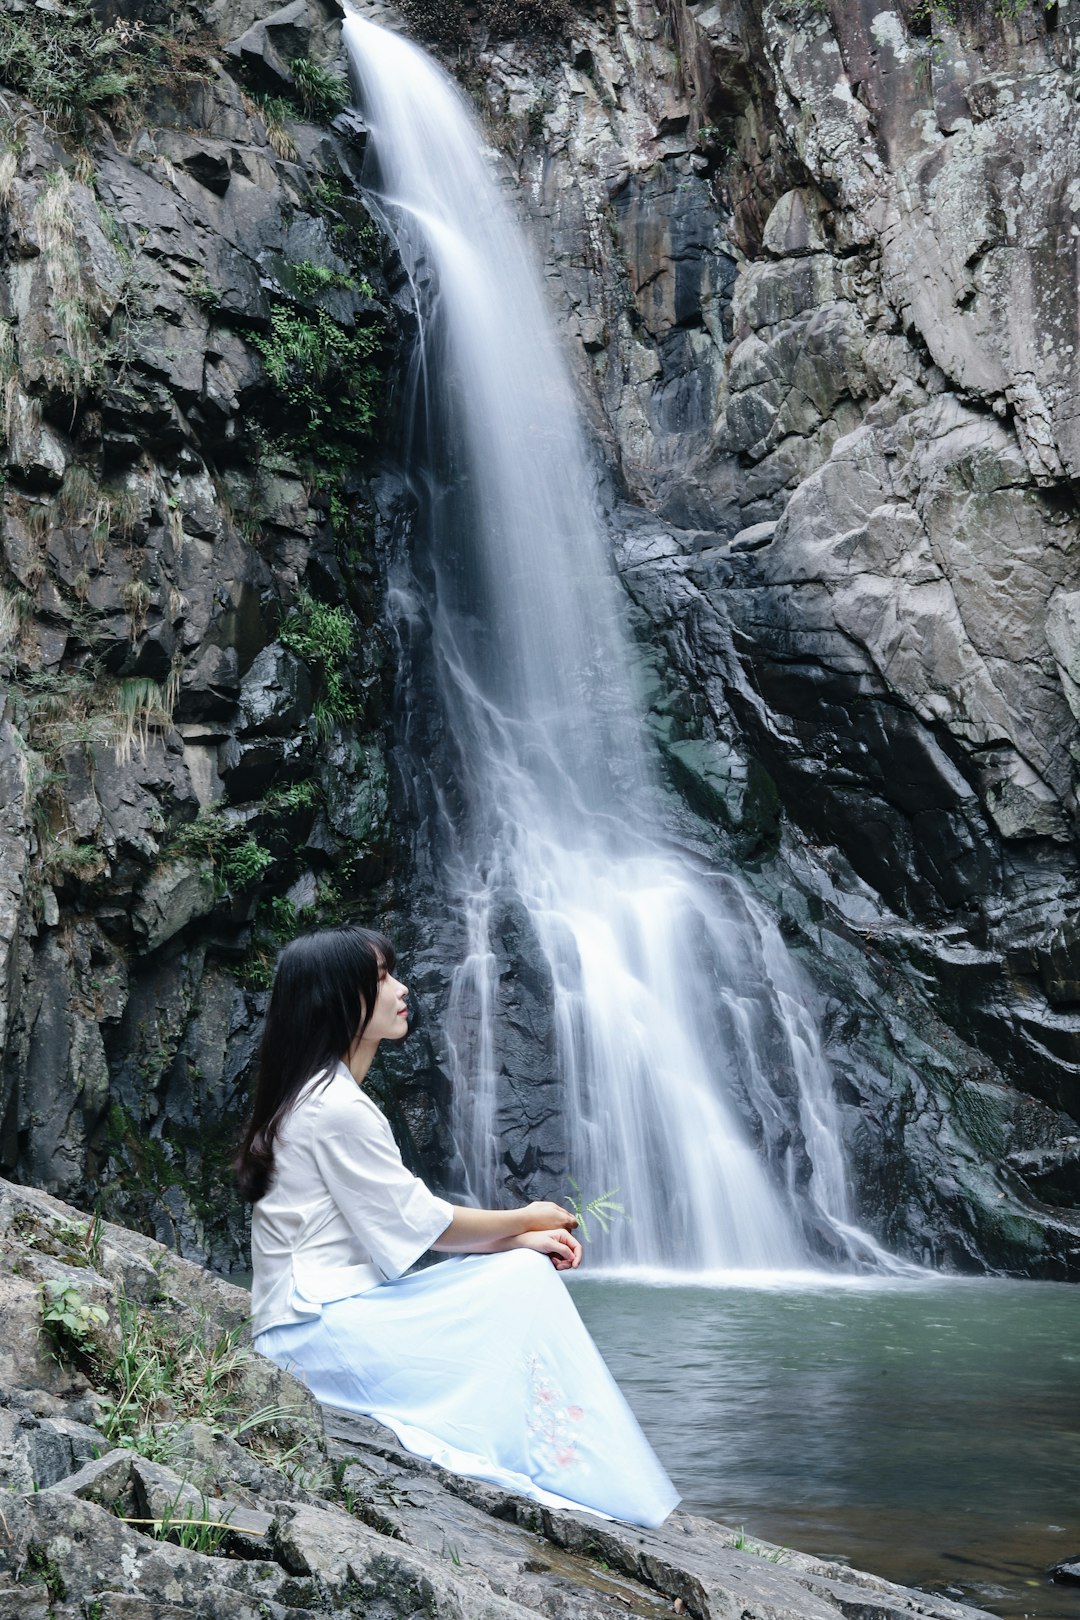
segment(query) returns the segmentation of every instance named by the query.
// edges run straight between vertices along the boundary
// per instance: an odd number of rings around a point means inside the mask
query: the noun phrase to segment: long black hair
[[[357,926],[346,925],[301,935],[286,946],[278,959],[261,1041],[253,1106],[234,1165],[241,1194],[254,1204],[268,1190],[274,1169],[274,1142],[281,1125],[305,1084],[343,1057],[372,1017],[382,973],[394,970],[394,948],[382,934]]]

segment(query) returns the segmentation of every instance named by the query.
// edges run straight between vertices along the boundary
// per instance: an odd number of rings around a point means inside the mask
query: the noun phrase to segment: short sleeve
[[[406,1169],[387,1121],[376,1106],[359,1093],[344,1104],[335,1099],[321,1112],[313,1143],[315,1161],[337,1208],[386,1279],[393,1279],[405,1272],[445,1230],[453,1218],[452,1205],[431,1193],[425,1183]]]

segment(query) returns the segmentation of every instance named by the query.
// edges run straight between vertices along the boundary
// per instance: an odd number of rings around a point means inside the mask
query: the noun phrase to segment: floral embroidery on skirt
[[[577,1404],[568,1404],[559,1386],[544,1368],[539,1356],[534,1353],[527,1360],[530,1381],[529,1432],[534,1438],[533,1455],[549,1467],[566,1468],[578,1460],[573,1426],[585,1418],[584,1409]]]

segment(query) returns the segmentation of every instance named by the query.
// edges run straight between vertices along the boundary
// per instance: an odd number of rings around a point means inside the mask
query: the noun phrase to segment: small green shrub
[[[340,606],[331,607],[302,592],[293,611],[278,634],[280,642],[320,673],[322,678],[322,692],[313,709],[316,731],[323,737],[329,735],[337,724],[346,723],[356,718],[359,711],[357,701],[347,688],[345,677],[348,661],[354,649],[354,626],[348,611]]]
[[[321,792],[319,784],[312,778],[274,790],[266,796],[264,803],[267,808],[288,814],[313,809],[320,800]]]
[[[126,1518],[122,1521],[145,1528],[154,1539],[166,1541],[185,1549],[211,1555],[218,1553],[228,1533],[227,1521],[209,1518],[210,1503],[205,1494],[201,1493],[198,1517],[190,1508],[186,1513],[177,1512],[184,1492],[182,1487],[165,1507],[161,1518],[152,1519]]]
[[[350,89],[346,80],[327,71],[306,57],[298,57],[290,63],[291,70],[298,98],[305,114],[315,121],[330,121],[349,106],[351,99]]]
[[[41,860],[43,873],[50,882],[62,883],[65,878],[71,877],[79,881],[86,881],[100,874],[108,863],[100,846],[87,842],[74,842],[63,836],[47,836],[41,840]]]
[[[34,1250],[60,1258],[68,1265],[98,1270],[101,1262],[101,1249],[104,1229],[100,1212],[96,1212],[91,1222],[71,1221],[59,1216],[49,1217],[29,1209],[17,1211],[12,1220],[11,1231],[20,1243]]]
[[[340,174],[329,174],[321,176],[315,187],[315,206],[328,222],[336,245],[343,256],[369,263],[378,260],[381,238],[379,228],[368,213],[353,184]],[[361,291],[368,292],[365,283],[360,282]]]
[[[0,82],[26,96],[60,131],[83,135],[90,112],[109,109],[135,86],[137,75],[127,67],[125,50],[116,32],[102,29],[88,4],[80,2],[54,12],[31,8],[17,15],[8,9],[0,13]]]
[[[27,97],[57,131],[85,140],[93,116],[121,117],[157,84],[175,84],[184,78],[206,77],[213,48],[212,41],[182,21],[172,20],[167,27],[151,27],[139,21],[119,20],[107,28],[88,0],[69,0],[63,5],[30,5],[0,10],[0,83]]]
[[[212,1556],[220,1553],[231,1528],[228,1518],[211,1517],[211,1501],[203,1492],[199,1492],[199,1507],[197,1511],[191,1508],[185,1513],[177,1512],[183,1493],[182,1488],[166,1506],[162,1518],[149,1520],[124,1517],[123,1522],[144,1527],[154,1539],[167,1541],[181,1548]],[[246,1530],[246,1534],[260,1536],[267,1532]]]
[[[110,1398],[99,1423],[109,1444],[133,1449],[149,1459],[167,1462],[175,1455],[178,1432],[191,1420],[206,1424],[216,1432],[238,1439],[258,1433],[289,1445],[308,1433],[306,1419],[297,1410],[281,1405],[254,1407],[245,1390],[245,1375],[255,1353],[240,1342],[241,1329],[222,1330],[209,1319],[175,1314],[160,1306],[152,1310],[122,1296],[118,1302],[116,1348],[95,1353],[90,1370]]]
[[[296,108],[286,98],[257,93],[249,98],[252,108],[260,114],[266,127],[267,138],[276,155],[287,161],[295,161],[298,155],[297,149],[286,127],[286,121],[296,117]]]
[[[320,208],[336,212],[346,203],[356,198],[355,186],[350,185],[341,173],[327,173],[319,177],[315,189],[316,202]]]
[[[38,1543],[32,1541],[27,1544],[25,1562],[22,1579],[39,1582],[46,1586],[51,1614],[53,1605],[61,1603],[67,1598],[67,1587],[60,1567],[55,1558],[50,1555],[47,1548]]]
[[[51,1279],[42,1284],[42,1319],[45,1327],[62,1351],[85,1353],[93,1341],[94,1331],[108,1322],[108,1314],[104,1307],[86,1301],[76,1286],[61,1279]]]
[[[182,825],[172,838],[167,851],[167,858],[173,859],[186,857],[216,866],[223,857],[233,834],[233,829],[226,823],[219,810],[203,808],[199,812],[195,820]]]
[[[224,894],[242,890],[259,881],[274,860],[272,853],[254,838],[245,834],[241,825],[227,822],[219,809],[202,809],[195,820],[182,826],[173,837],[165,853],[165,859],[191,858],[210,867],[218,893]]]
[[[222,294],[210,284],[202,267],[197,267],[190,277],[186,291],[189,299],[205,313],[211,314],[221,306]]]
[[[274,860],[273,854],[256,840],[248,837],[224,857],[221,870],[222,876],[229,890],[240,890],[250,887],[259,880]]]
[[[370,360],[382,340],[379,329],[367,326],[350,333],[320,310],[313,318],[279,305],[272,313],[270,334],[258,334],[252,339],[262,355],[269,378],[278,394],[292,407],[298,419],[297,443],[300,449],[320,449],[327,435],[353,441],[366,437],[376,416],[375,389],[379,381],[379,370]]]
[[[281,628],[279,641],[307,663],[331,662],[338,663],[351,653],[354,638],[352,622],[346,608],[325,604],[312,597],[308,592],[302,591],[293,610]]]
[[[280,895],[261,901],[256,915],[251,945],[244,961],[241,978],[246,987],[253,990],[266,990],[271,988],[278,951],[295,936],[299,923],[297,908],[287,896]]]
[[[359,282],[349,275],[309,261],[302,261],[292,267],[293,279],[298,293],[303,297],[311,297],[332,289],[340,289],[360,292],[367,296],[372,296],[373,290],[368,282]]]

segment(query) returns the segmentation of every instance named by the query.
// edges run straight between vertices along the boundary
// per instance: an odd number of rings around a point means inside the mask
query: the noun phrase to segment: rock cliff
[[[221,0],[198,9],[137,5],[7,9],[0,15],[2,268],[0,288],[5,464],[0,572],[0,657],[6,682],[0,738],[0,1053],[0,1159],[10,1173],[59,1193],[77,1192],[224,1266],[243,1255],[243,1220],[229,1196],[227,1166],[245,1100],[256,1022],[275,948],[303,919],[379,911],[392,863],[384,731],[388,676],[369,482],[388,421],[387,380],[403,331],[382,270],[383,242],[355,194],[364,137],[339,74],[340,16],[334,4],[297,0],[279,10]]]

